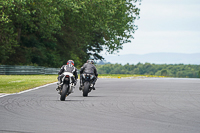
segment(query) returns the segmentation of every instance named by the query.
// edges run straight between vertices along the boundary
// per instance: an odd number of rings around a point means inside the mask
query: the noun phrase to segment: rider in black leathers
[[[74,87],[76,85],[78,77],[77,70],[76,66],[75,68],[74,65],[74,61],[72,60],[68,60],[67,65],[63,65],[58,73],[59,77],[58,75],[58,87],[55,89],[57,90],[61,89],[59,88],[61,83],[62,83],[62,80],[60,79],[62,79],[64,75],[62,74],[65,72],[69,72],[73,74],[74,75],[74,79],[73,77],[72,82],[74,83]]]
[[[80,85],[79,90],[82,90],[83,83],[82,80],[82,75],[85,74],[89,74],[94,75],[94,79],[92,85],[91,83],[91,88],[92,86],[93,90],[95,90],[95,86],[94,88],[95,83],[97,80],[98,75],[96,67],[92,64],[94,64],[94,61],[92,60],[88,60],[87,63],[86,63],[81,67],[80,72]]]

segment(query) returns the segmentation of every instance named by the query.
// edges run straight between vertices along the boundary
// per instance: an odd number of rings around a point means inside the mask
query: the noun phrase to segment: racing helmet
[[[87,60],[87,64],[88,63],[94,64],[94,61],[92,60]]]
[[[72,60],[68,60],[67,65],[70,64],[72,64],[74,67],[74,61]]]

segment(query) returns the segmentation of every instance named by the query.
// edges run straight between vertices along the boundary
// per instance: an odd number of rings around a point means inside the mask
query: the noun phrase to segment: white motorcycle
[[[65,101],[65,98],[70,94],[74,92],[74,88],[75,88],[74,84],[75,80],[73,74],[69,72],[64,72],[63,75],[64,75],[62,79],[61,78],[62,82],[61,84],[57,83],[59,84],[59,88],[60,90],[59,89],[60,93],[59,91],[60,96],[60,100],[63,101]]]

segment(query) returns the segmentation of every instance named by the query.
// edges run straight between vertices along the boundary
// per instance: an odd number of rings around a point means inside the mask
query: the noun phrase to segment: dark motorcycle
[[[94,75],[88,74],[83,74],[82,77],[83,82],[82,80],[83,84],[83,88],[82,89],[84,98],[85,97],[87,97],[89,92],[91,92],[91,91],[93,88],[93,86],[91,86],[92,83],[95,78]]]
[[[73,93],[73,91],[75,87],[73,83],[74,83],[74,79],[73,74],[68,72],[65,72],[63,73],[64,75],[62,79],[62,83],[60,85],[60,99],[61,101],[65,101],[65,99],[69,94]]]

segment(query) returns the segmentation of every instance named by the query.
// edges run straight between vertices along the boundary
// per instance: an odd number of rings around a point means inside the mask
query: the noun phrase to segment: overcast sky
[[[140,19],[134,23],[139,26],[134,35],[133,33],[134,38],[131,43],[124,44],[122,49],[118,55],[129,54],[142,54],[162,52],[185,53],[200,53],[200,0],[142,0],[140,7],[139,5],[140,11]]]

